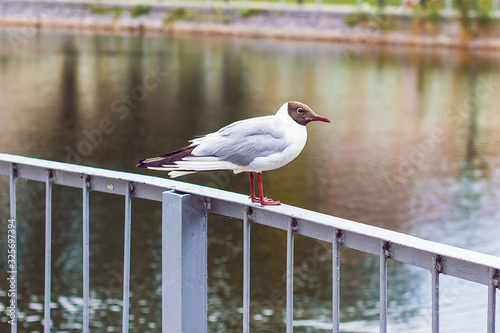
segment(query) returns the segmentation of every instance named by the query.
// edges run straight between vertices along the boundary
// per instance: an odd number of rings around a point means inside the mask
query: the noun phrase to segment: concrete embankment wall
[[[493,30],[486,36],[463,38],[460,33],[460,27],[456,19],[445,18],[438,26],[430,27],[428,23],[419,21],[414,18],[411,11],[388,10],[384,16],[375,13],[362,23],[355,26],[346,26],[344,16],[358,13],[357,8],[341,6],[289,5],[285,7],[273,4],[251,3],[247,6],[242,3],[214,3],[211,7],[202,2],[195,3],[177,2],[153,2],[141,7],[131,2],[102,1],[97,2],[67,1],[44,2],[36,1],[16,1],[0,1],[0,26],[21,26],[27,29],[54,28],[88,29],[118,31],[152,32],[168,34],[204,34],[268,38],[315,40],[336,42],[385,44],[396,45],[457,47],[476,49],[500,49],[500,32]]]

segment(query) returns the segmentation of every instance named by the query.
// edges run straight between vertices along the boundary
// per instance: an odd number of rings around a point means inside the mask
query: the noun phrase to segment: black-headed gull
[[[285,165],[297,157],[304,147],[307,139],[306,125],[312,121],[331,122],[325,117],[316,115],[311,108],[301,102],[291,101],[282,105],[275,115],[258,117],[237,121],[222,128],[216,132],[212,133],[190,140],[191,145],[157,157],[143,159],[138,162],[137,167],[156,170],[169,171],[169,176],[173,178],[201,171],[231,170],[235,173],[249,172],[251,187],[251,200],[262,205],[277,205],[281,203],[264,197],[262,183],[262,172],[279,168]],[[254,187],[254,171],[257,176],[260,197],[256,197]]]

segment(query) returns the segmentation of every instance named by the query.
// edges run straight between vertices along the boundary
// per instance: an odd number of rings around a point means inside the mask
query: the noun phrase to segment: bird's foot
[[[251,197],[252,202],[259,203],[262,205],[279,205],[281,204],[280,201],[275,201],[266,197],[262,198],[262,199],[258,197],[252,197],[251,195],[250,199]]]
[[[262,205],[281,205],[280,201],[275,201],[266,197],[263,198],[263,199],[258,202]]]

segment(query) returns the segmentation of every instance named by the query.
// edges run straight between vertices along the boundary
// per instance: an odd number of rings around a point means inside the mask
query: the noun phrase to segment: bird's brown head
[[[289,101],[288,104],[288,113],[291,118],[296,122],[301,125],[305,125],[312,121],[320,121],[330,123],[329,119],[325,117],[317,115],[310,107],[300,102],[294,101]]]

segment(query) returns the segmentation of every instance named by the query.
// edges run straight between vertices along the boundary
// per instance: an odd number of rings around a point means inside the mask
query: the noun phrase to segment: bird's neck
[[[298,123],[289,115],[288,110],[288,103],[285,103],[285,104],[281,106],[279,110],[277,111],[276,116],[287,126],[298,127],[296,128],[305,130],[305,126]]]

